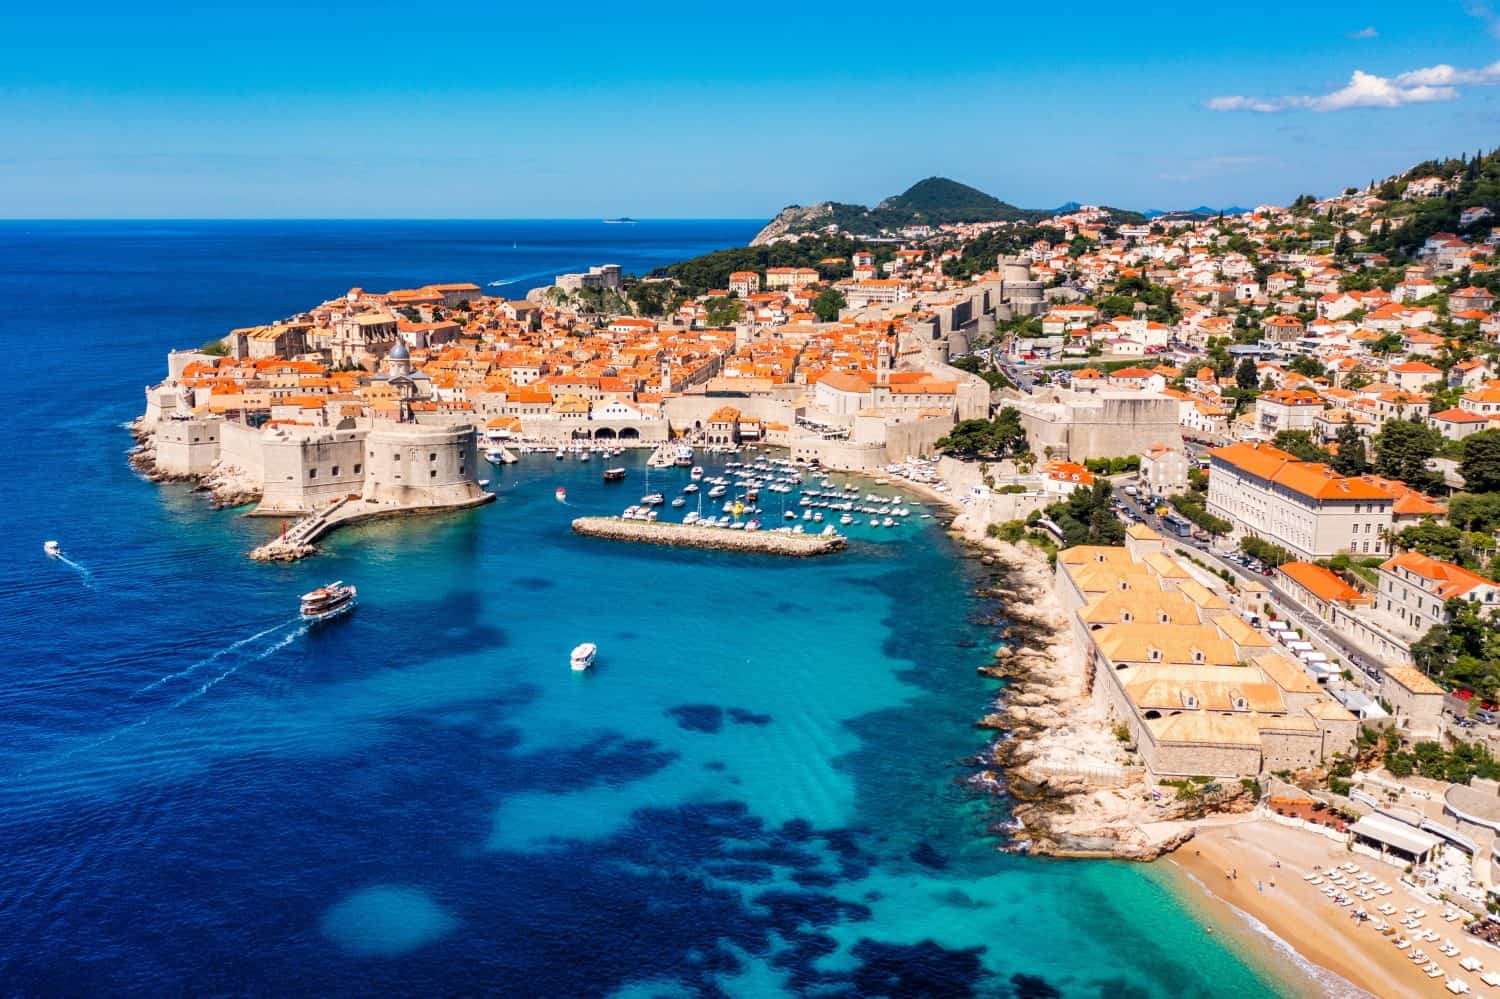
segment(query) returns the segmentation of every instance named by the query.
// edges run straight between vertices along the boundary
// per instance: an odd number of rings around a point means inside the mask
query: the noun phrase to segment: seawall
[[[713,550],[762,553],[794,557],[807,557],[831,553],[844,549],[847,545],[846,538],[795,534],[772,531],[735,531],[723,528],[705,528],[674,523],[629,520],[613,517],[583,517],[572,521],[573,532],[584,536],[678,547],[689,547]]]

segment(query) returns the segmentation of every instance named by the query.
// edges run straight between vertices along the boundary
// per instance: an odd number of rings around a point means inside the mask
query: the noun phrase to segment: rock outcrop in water
[[[262,494],[257,484],[243,478],[239,470],[222,463],[216,464],[211,471],[204,475],[174,473],[163,470],[156,460],[155,434],[144,428],[144,421],[138,418],[129,427],[137,445],[129,453],[128,460],[131,467],[152,482],[185,482],[194,484],[194,490],[209,493],[212,507],[218,509],[249,505],[260,501]]]

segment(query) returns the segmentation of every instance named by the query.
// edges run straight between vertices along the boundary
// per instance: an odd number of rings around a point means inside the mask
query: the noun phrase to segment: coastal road
[[[1164,538],[1180,547],[1195,551],[1210,564],[1229,571],[1242,580],[1257,582],[1266,587],[1277,606],[1278,614],[1300,628],[1323,651],[1353,668],[1354,674],[1368,690],[1377,687],[1380,670],[1377,659],[1369,652],[1336,632],[1321,619],[1293,600],[1276,582],[1274,576],[1266,576],[1226,557],[1226,553],[1215,549],[1211,544],[1192,538],[1182,538],[1168,532],[1159,517],[1121,489],[1117,489],[1114,494],[1130,515],[1161,533]]]

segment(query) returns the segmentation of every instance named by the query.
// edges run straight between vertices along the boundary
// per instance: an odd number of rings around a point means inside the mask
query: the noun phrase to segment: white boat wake
[[[279,623],[250,636],[238,640],[224,647],[180,670],[163,676],[139,689],[136,694],[146,693],[158,688],[174,680],[185,677],[202,668],[247,645],[295,623],[299,619],[293,618]]]
[[[553,271],[537,271],[495,280],[488,283],[488,287],[501,287],[517,283],[521,281],[536,278],[549,276],[553,274]]]
[[[60,550],[51,553],[51,557],[77,572],[85,586],[90,589],[97,589],[92,571],[82,564],[70,558]]]
[[[118,727],[99,737],[15,773],[12,779],[20,779],[42,770],[53,768],[75,757],[115,741],[125,734],[149,724],[158,718],[201,698],[244,666],[263,661],[276,654],[307,633],[310,625],[303,623],[263,649],[246,654],[227,669],[207,680],[196,689],[180,697],[169,705],[157,709],[141,718]],[[186,669],[162,678],[145,687],[142,691],[154,689],[173,679],[181,677],[207,664],[241,649],[250,643],[279,631],[292,622],[283,622],[273,627],[232,644],[201,660]]]
[[[228,669],[207,681],[195,691],[182,697],[171,706],[174,710],[206,694],[221,682],[237,671],[241,665],[262,661],[289,645],[296,639],[307,633],[309,625],[304,625],[291,632],[275,643],[243,662],[236,663]]]

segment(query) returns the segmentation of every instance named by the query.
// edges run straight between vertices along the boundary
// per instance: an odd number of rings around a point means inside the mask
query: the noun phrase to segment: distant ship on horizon
[[[609,218],[601,221],[605,224],[636,224],[638,221],[630,217],[619,217],[617,218]]]

